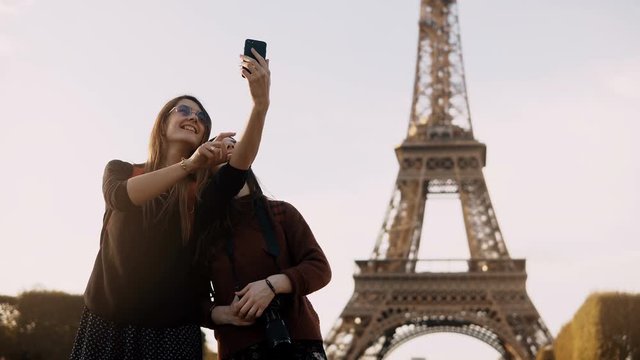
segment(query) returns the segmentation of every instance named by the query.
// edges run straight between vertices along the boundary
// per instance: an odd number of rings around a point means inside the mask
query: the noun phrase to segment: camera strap
[[[272,257],[279,272],[281,270],[277,260],[280,254],[280,249],[276,237],[275,232],[272,221],[269,219],[265,205],[265,201],[261,198],[256,199],[256,214],[261,227],[267,251]]]
[[[272,222],[269,218],[265,204],[264,196],[254,200],[254,208],[264,239],[267,251],[273,259],[275,265],[279,272],[282,270],[278,263],[277,259],[280,254],[280,248],[276,238],[275,230]],[[234,253],[234,241],[232,236],[227,238],[226,245],[226,251],[232,267],[232,273],[236,290],[237,291],[241,290],[240,283],[237,274]]]

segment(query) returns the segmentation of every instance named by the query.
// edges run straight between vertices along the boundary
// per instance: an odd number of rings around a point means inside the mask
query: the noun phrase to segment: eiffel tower
[[[552,337],[527,294],[525,260],[510,258],[491,202],[482,171],[486,161],[486,146],[475,139],[470,118],[462,57],[456,0],[421,0],[417,62],[411,115],[406,139],[395,151],[400,167],[392,197],[380,232],[369,260],[356,261],[355,286],[353,294],[325,341],[328,358],[333,359],[382,359],[391,351],[407,341],[426,334],[447,332],[463,334],[479,339],[497,350],[504,359],[533,359],[540,348],[552,342]],[[460,199],[471,258],[462,260],[419,260],[418,256],[426,199],[439,194],[452,194]]]

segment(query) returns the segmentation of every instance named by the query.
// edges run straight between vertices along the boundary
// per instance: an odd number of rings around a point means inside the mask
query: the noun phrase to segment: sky
[[[333,267],[332,283],[310,297],[321,318],[321,331],[326,335],[353,292],[354,260],[370,257],[399,168],[393,150],[406,136],[412,97],[418,30],[419,1],[331,0],[319,2],[246,0],[242,2],[164,1],[0,0],[0,167],[0,294],[15,295],[34,288],[82,294],[98,250],[103,209],[101,182],[104,166],[111,158],[143,163],[153,120],[166,101],[185,92],[199,97],[213,117],[214,131],[243,129],[251,104],[245,80],[238,75],[238,58],[245,38],[267,40],[272,74],[271,103],[262,145],[254,169],[270,196],[293,203],[307,220]],[[597,291],[640,292],[640,228],[637,224],[640,213],[640,146],[636,138],[640,132],[640,3],[634,0],[488,1],[461,1],[459,7],[463,53],[472,122],[476,138],[487,145],[486,182],[510,256],[527,259],[527,292],[553,335],[568,321],[590,293]],[[459,201],[428,201],[420,258],[466,258],[468,254]],[[437,333],[419,338],[391,353],[388,359],[463,359],[470,354],[496,360],[497,353],[473,338]]]

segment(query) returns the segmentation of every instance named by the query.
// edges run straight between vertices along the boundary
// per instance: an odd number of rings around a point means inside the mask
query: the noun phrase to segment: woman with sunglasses
[[[70,359],[202,359],[202,338],[199,324],[208,318],[211,302],[206,300],[207,282],[194,272],[195,243],[191,239],[196,193],[205,200],[225,204],[243,187],[247,171],[256,157],[269,104],[270,73],[267,61],[254,52],[257,60],[241,55],[244,76],[247,80],[254,105],[242,137],[233,150],[227,139],[235,133],[222,133],[213,141],[208,141],[212,122],[200,101],[191,96],[180,96],[168,102],[158,114],[151,135],[147,163],[133,164],[117,160],[110,161],[106,167],[103,180],[103,190],[106,206],[98,254],[85,293],[85,307]]]

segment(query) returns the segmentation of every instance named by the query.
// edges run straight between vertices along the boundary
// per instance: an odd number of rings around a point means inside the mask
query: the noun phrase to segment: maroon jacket
[[[305,220],[295,207],[286,202],[281,201],[267,200],[269,213],[280,249],[280,255],[277,260],[282,273],[288,276],[292,283],[293,293],[286,296],[286,301],[280,312],[293,340],[322,340],[318,316],[306,296],[311,293],[325,286],[331,278],[331,270],[327,260]],[[238,283],[242,286],[280,272],[273,258],[266,250],[266,242],[256,215],[245,218],[235,226],[233,235],[235,266]],[[265,340],[264,324],[258,321],[250,326],[239,326],[227,325],[213,326],[218,344],[219,355],[224,358],[248,346]],[[209,273],[215,292],[215,305],[229,305],[234,299],[235,284],[231,262],[224,246],[217,246],[212,258]],[[237,207],[250,209],[251,201],[249,196],[234,200]],[[217,239],[224,242],[228,239]]]

